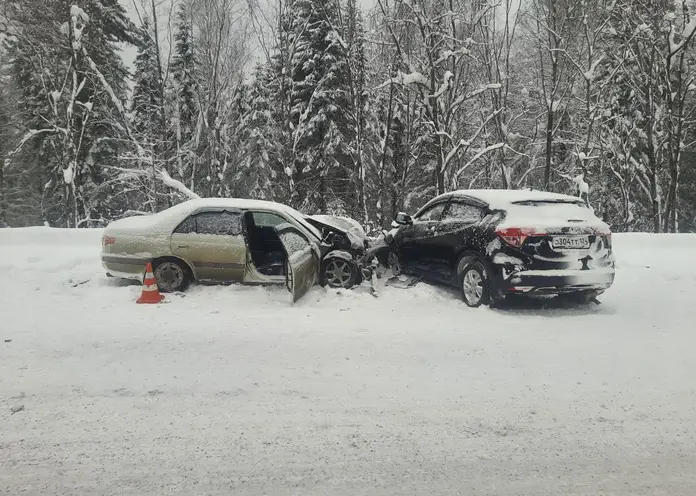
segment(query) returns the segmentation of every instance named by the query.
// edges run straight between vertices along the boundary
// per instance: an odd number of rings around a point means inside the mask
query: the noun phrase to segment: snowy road
[[[41,229],[0,230],[0,494],[138,495],[241,494],[337,494],[634,495],[696,495],[696,236],[616,235],[615,243],[619,264],[617,282],[598,308],[469,310],[447,291],[422,284],[411,290],[383,288],[378,299],[356,291],[339,294],[318,288],[292,308],[284,291],[238,287],[198,287],[160,307],[135,306],[140,288],[105,279],[98,261],[99,231],[64,232]]]

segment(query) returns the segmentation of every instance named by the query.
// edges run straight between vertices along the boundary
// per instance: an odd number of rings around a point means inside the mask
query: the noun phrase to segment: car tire
[[[338,257],[329,257],[322,262],[321,271],[321,281],[323,286],[327,286],[334,289],[348,289],[353,287],[358,283],[359,275],[358,265],[353,261]]]
[[[189,268],[184,262],[174,258],[163,258],[155,261],[153,271],[160,292],[169,293],[185,291],[190,284],[193,278]]]
[[[399,253],[395,250],[390,250],[387,257],[387,266],[392,272],[393,276],[401,276],[404,272],[403,267]]]
[[[484,264],[476,259],[465,264],[459,275],[459,286],[462,293],[463,300],[467,306],[474,308],[490,303],[489,280],[488,275]]]

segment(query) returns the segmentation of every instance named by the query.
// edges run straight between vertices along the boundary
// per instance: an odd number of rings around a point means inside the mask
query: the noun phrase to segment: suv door
[[[485,235],[481,221],[485,218],[487,210],[484,206],[457,199],[453,199],[444,214],[438,227],[438,234],[434,241],[436,245],[434,249],[437,253],[437,257],[442,263],[443,276],[449,279],[457,276],[454,264],[458,261],[454,258],[464,250],[480,252],[485,250],[484,246],[489,239]],[[455,278],[454,282],[459,283]]]
[[[222,211],[206,211],[195,214],[186,219],[176,228],[171,238],[171,250],[174,255],[190,263],[194,268],[197,279],[206,281],[225,282],[239,282],[243,280],[246,260],[246,245],[242,230],[242,220],[240,211],[220,210]]]
[[[431,239],[436,234],[436,229],[447,206],[449,200],[445,200],[427,208],[426,210],[419,212],[413,220],[413,223],[400,229],[397,235],[396,241],[399,247],[399,253],[402,265],[407,271],[414,271],[426,275],[430,270],[429,264],[433,255]]]
[[[318,247],[310,241],[303,233],[293,226],[287,223],[276,226],[275,229],[284,247],[287,256],[286,271],[286,285],[292,296],[293,303],[297,301],[308,292],[310,288],[317,283],[320,267],[320,253]]]

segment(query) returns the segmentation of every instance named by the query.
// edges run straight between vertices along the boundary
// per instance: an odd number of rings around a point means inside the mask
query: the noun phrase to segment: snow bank
[[[88,246],[94,243],[99,249],[101,241],[102,229],[64,229],[44,227],[12,228],[0,229],[0,249],[10,246],[30,246],[39,247],[43,246],[47,248],[59,245],[75,245]]]

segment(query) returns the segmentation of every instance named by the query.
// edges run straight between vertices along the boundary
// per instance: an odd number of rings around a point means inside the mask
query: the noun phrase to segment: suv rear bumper
[[[600,269],[580,270],[545,270],[516,272],[503,281],[502,287],[503,293],[525,293],[548,294],[557,294],[581,291],[604,291],[613,284],[615,276],[615,269],[610,267]]]

